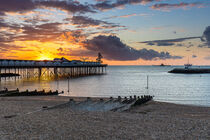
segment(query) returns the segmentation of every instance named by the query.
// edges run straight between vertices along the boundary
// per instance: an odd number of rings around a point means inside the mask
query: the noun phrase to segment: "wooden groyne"
[[[123,97],[119,96],[116,98],[111,97],[108,99],[101,98],[97,100],[87,97],[87,99],[82,101],[77,101],[72,98],[67,103],[51,107],[48,107],[48,109],[61,108],[69,107],[70,108],[74,110],[85,111],[111,111],[118,112],[125,111],[131,108],[131,107],[140,105],[144,104],[149,101],[153,99],[153,96],[148,95],[140,96],[135,96],[135,95],[133,96],[121,98]]]
[[[201,74],[210,73],[210,69],[204,68],[187,68],[189,69],[181,68],[176,68],[168,72],[170,73],[174,73],[187,74]]]
[[[1,91],[0,92],[0,97],[4,97],[15,96],[43,96],[56,95],[61,94],[64,92],[59,93],[56,89],[56,91],[51,91],[51,90],[47,92],[45,90],[39,91],[36,90],[32,91],[27,90],[25,91],[20,92],[19,89],[14,90],[10,90],[6,89]]]

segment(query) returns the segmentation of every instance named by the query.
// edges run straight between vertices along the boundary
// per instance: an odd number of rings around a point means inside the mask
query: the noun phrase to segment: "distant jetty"
[[[168,72],[171,73],[178,73],[182,74],[180,73],[187,74],[198,74],[201,73],[199,74],[203,73],[202,74],[206,73],[210,73],[210,69],[208,68],[186,68],[188,69],[184,68],[176,68]]]

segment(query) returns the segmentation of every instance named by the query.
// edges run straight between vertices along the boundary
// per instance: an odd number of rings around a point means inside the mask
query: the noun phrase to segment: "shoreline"
[[[9,100],[20,101],[26,101],[24,100],[33,101],[37,100],[44,101],[64,101],[68,102],[70,99],[74,99],[76,101],[82,101],[87,99],[87,97],[83,96],[69,96],[57,95],[59,96],[55,95],[50,95],[52,96],[18,96],[4,97],[0,97],[0,101],[4,100],[8,100],[9,102]],[[210,106],[201,105],[193,104],[185,104],[172,102],[168,101],[164,101],[158,100],[153,99],[154,102],[164,103],[167,104],[171,104],[184,106],[195,107],[210,108]],[[109,100],[110,97],[89,97],[93,100],[101,100],[99,99]],[[114,99],[118,99],[116,98],[118,97],[114,98]]]
[[[0,129],[0,138],[5,139],[26,139],[30,137],[36,139],[111,139],[190,139],[209,139],[210,135],[209,131],[210,125],[210,107],[203,107],[184,105],[162,102],[150,101],[140,106],[135,106],[124,112],[114,112],[110,111],[106,112],[88,111],[76,111],[66,107],[60,107],[47,110],[42,110],[43,106],[54,106],[68,102],[71,97],[61,96],[32,96],[28,97],[0,97],[0,125],[2,126]],[[87,98],[81,97],[74,97],[75,100],[82,100]],[[17,116],[9,118],[4,118],[4,116],[13,115],[19,115]]]

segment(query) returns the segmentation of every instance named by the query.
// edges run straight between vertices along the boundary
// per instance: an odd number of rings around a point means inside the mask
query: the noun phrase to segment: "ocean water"
[[[180,66],[163,66],[165,67],[157,66],[107,66],[107,74],[103,75],[81,77],[79,78],[73,78],[69,80],[69,93],[68,90],[68,79],[52,80],[41,80],[19,79],[12,78],[5,80],[2,79],[0,83],[0,90],[6,87],[9,89],[14,89],[18,88],[21,90],[27,90],[25,89],[34,90],[36,89],[41,90],[43,89],[48,90],[57,90],[66,92],[63,96],[101,97],[111,97],[137,95],[137,96],[144,95],[154,95],[154,100],[182,104],[187,104],[205,106],[210,106],[210,74],[172,74],[167,72],[176,67],[182,67]],[[148,90],[147,87],[147,74],[149,78],[148,83]]]

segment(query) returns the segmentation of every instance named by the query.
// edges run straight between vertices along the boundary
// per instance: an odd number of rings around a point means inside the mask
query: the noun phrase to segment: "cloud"
[[[154,40],[150,41],[138,42],[140,43],[144,43],[151,46],[153,45],[160,46],[171,46],[176,44],[174,43],[181,42],[182,42],[186,40],[195,39],[200,38],[202,37],[187,37],[185,38],[179,38],[173,39],[159,40]],[[180,46],[182,45],[177,45]]]
[[[198,56],[196,55],[192,55],[192,58],[196,58]]]
[[[147,60],[166,59],[180,59],[183,57],[179,56],[173,56],[171,55],[167,52],[158,52],[154,50],[150,49],[143,49],[137,50],[131,47],[130,47],[123,43],[121,41],[118,37],[114,36],[105,36],[99,35],[99,36],[92,38],[94,39],[88,40],[84,43],[84,47],[88,50],[95,52],[101,52],[104,56],[105,59],[112,60],[118,60],[122,61],[135,60],[142,59]]]
[[[181,47],[185,45],[183,44],[179,43],[175,45],[178,47]]]
[[[74,25],[75,25],[80,28],[94,27],[103,28],[103,29],[106,28],[110,29],[111,28],[122,27],[122,26],[111,23],[105,21],[93,19],[89,17],[81,16],[73,16],[72,18],[68,18],[64,20],[72,22],[70,23]]]
[[[207,44],[210,49],[210,26],[208,26],[207,28],[206,26],[205,32],[204,30],[203,35],[201,39],[203,42],[206,42],[206,46]]]
[[[17,0],[19,1],[15,0],[1,0],[0,3],[0,11],[1,15],[4,15],[6,11],[7,12],[24,12],[29,11],[35,9],[35,4],[31,1],[33,0]]]
[[[160,0],[117,0],[113,2],[114,1],[104,0],[99,0],[99,2],[92,6],[95,7],[97,9],[102,10],[100,11],[109,10],[115,8],[121,8],[125,6],[125,5],[134,4],[132,5],[139,4],[145,4],[156,1],[162,1]]]
[[[172,9],[176,9],[181,8],[185,9],[193,7],[197,7],[200,8],[204,6],[202,5],[204,4],[196,2],[194,3],[186,3],[182,2],[182,3],[175,4],[163,3],[153,5],[149,8],[151,8],[155,10],[170,11]]]
[[[36,1],[35,4],[38,6],[49,7],[56,8],[61,10],[65,10],[71,13],[86,13],[88,12],[95,13],[95,12],[90,5],[86,4],[82,4],[77,1],[73,1],[69,0],[68,1],[52,0],[54,1],[50,0],[38,0],[40,1]]]
[[[144,43],[150,46],[156,45],[157,46],[168,46],[177,45],[175,46],[180,47],[184,46],[184,45],[180,43],[187,40],[196,39],[201,39],[201,41],[205,43],[201,44],[199,44],[198,47],[201,48],[208,46],[209,49],[210,47],[210,26],[208,26],[204,31],[202,36],[191,37],[179,38],[173,39],[159,40],[155,40],[149,41],[137,42],[140,43]],[[190,48],[188,47],[192,47],[194,46],[190,41],[187,47]],[[174,43],[179,43],[177,44]]]
[[[25,21],[24,22],[28,23],[37,24],[41,22],[48,22],[51,20],[42,18],[41,17],[40,15],[36,15],[36,16],[29,17],[25,17],[21,18]]]
[[[208,47],[206,43],[202,44],[200,44],[199,43],[198,48]]]
[[[14,54],[14,55],[16,54],[12,52],[17,51],[24,51],[25,48],[21,46],[7,44],[7,43],[0,42],[0,58],[5,58],[6,57],[7,59],[9,54]]]
[[[129,14],[118,16],[111,16],[104,19],[120,18],[127,18],[135,16],[140,16],[145,17],[152,16],[152,14],[142,13],[137,14],[139,13],[132,13],[134,14]]]
[[[49,8],[49,7],[67,11],[71,13],[86,13],[88,12],[95,13],[95,12],[91,5],[86,4],[82,4],[76,1],[72,1],[70,0],[66,1],[56,0],[1,0],[0,3],[0,15],[5,15],[6,12],[19,12],[21,13],[33,10],[39,8]]]
[[[154,46],[152,45],[161,46],[171,46],[175,45],[175,43],[167,42],[148,42],[147,45]]]
[[[205,56],[207,57],[203,57],[205,58],[203,59],[210,60],[210,56]]]
[[[83,30],[72,30],[64,32],[63,31],[63,35],[62,33],[61,38],[73,44],[82,44],[82,42],[86,40],[87,36],[84,32]]]
[[[59,36],[64,32],[58,27],[63,24],[61,23],[56,22],[54,23],[46,23],[38,25],[33,26],[29,25],[22,25],[24,26],[20,28],[23,30],[21,34],[15,38],[15,40],[22,41],[33,40],[45,42],[46,41],[56,41]]]

